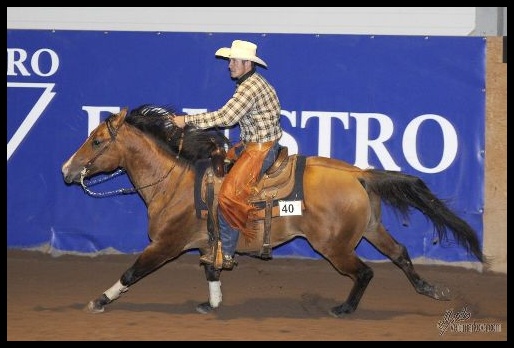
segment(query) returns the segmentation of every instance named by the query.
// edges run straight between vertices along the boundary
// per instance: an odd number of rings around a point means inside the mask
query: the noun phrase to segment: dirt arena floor
[[[208,286],[196,254],[187,254],[168,264],[133,286],[101,314],[92,314],[84,311],[85,305],[115,283],[135,259],[136,255],[75,256],[71,255],[55,256],[37,251],[24,251],[7,249],[7,341],[80,341],[100,340],[155,341],[205,341],[209,340],[274,341],[420,340],[437,341],[507,341],[507,278],[506,274],[484,273],[459,267],[415,265],[421,276],[433,283],[450,285],[456,295],[454,300],[441,302],[417,294],[401,271],[390,263],[368,263],[374,270],[375,274],[356,312],[345,318],[333,318],[328,312],[330,308],[342,303],[348,294],[351,284],[350,279],[338,274],[326,261],[278,258],[271,261],[264,261],[247,257],[239,257],[239,266],[232,271],[222,273],[223,303],[217,311],[202,315],[195,310],[196,305],[208,299]]]

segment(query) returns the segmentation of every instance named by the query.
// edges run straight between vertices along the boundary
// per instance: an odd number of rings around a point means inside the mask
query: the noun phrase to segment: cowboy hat
[[[267,67],[267,65],[263,60],[256,56],[257,45],[253,43],[247,41],[239,40],[233,40],[231,48],[225,47],[219,48],[214,55],[229,59],[232,58],[236,59],[249,60],[265,67]]]

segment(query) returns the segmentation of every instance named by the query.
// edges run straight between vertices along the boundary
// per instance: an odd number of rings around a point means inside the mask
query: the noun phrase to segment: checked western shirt
[[[280,103],[275,90],[263,76],[258,73],[253,69],[239,79],[236,84],[236,89],[231,99],[228,100],[226,104],[217,111],[202,113],[191,115],[185,115],[185,123],[193,125],[199,128],[204,129],[215,127],[228,127],[239,123],[240,127],[240,139],[244,142],[256,142],[261,143],[278,140],[282,134],[282,130],[279,123],[281,111]]]

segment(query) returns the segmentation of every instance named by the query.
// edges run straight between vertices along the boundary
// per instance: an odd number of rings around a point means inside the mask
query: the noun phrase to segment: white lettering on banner
[[[44,48],[35,51],[30,60],[30,69],[37,75],[43,77],[53,76],[59,68],[59,58],[56,52],[50,49]],[[18,76],[17,70],[22,76],[31,76],[31,74],[25,65],[28,55],[26,50],[18,48],[7,48],[7,76]],[[47,72],[42,72],[40,61],[44,56],[48,56],[51,64]]]
[[[372,167],[369,163],[368,148],[374,150],[383,167],[388,170],[401,171],[401,167],[397,165],[384,143],[392,137],[394,129],[394,123],[389,116],[379,113],[370,113],[307,111],[302,111],[301,116],[301,127],[305,129],[308,119],[319,118],[318,143],[318,155],[327,157],[331,157],[331,150],[332,118],[342,121],[344,129],[349,129],[349,117],[354,117],[356,125],[355,165],[362,168]],[[415,169],[424,173],[435,173],[440,172],[448,168],[456,157],[458,146],[458,138],[454,127],[448,120],[441,116],[433,114],[426,114],[414,118],[405,129],[402,146],[406,160]],[[444,148],[440,163],[435,167],[429,168],[422,165],[417,155],[416,141],[419,128],[425,120],[434,120],[440,125],[443,134]],[[375,139],[370,139],[369,132],[369,126],[372,119],[378,121],[380,133]],[[282,115],[287,117],[291,122],[292,127],[296,127],[296,111],[291,112],[282,110]],[[294,141],[295,149],[298,145]]]
[[[394,161],[384,144],[393,135],[394,125],[391,119],[386,115],[378,113],[350,113],[350,116],[354,117],[356,121],[356,153],[355,165],[361,168],[366,168],[371,167],[368,161],[368,148],[372,148],[381,162],[383,167],[388,170],[400,171],[401,169]],[[369,126],[371,118],[378,121],[380,126],[380,132],[377,138],[373,140],[369,139]]]
[[[183,108],[182,111],[190,115],[193,115],[201,113],[207,112],[207,109],[203,109],[189,108]]]
[[[288,133],[284,131],[283,130],[283,134],[279,142],[282,145],[288,147],[288,150],[289,154],[298,154],[298,145],[294,137],[292,136]],[[290,112],[285,110],[281,110],[281,115],[286,117],[288,118],[290,122],[292,127],[296,128],[296,111],[292,111]]]
[[[425,114],[414,118],[407,126],[404,133],[402,144],[403,152],[408,163],[415,169],[424,173],[436,173],[441,172],[450,166],[457,154],[458,148],[458,140],[456,130],[450,122],[441,116],[433,114]],[[440,163],[436,166],[432,168],[428,168],[422,165],[420,162],[417,154],[416,141],[418,130],[423,122],[427,120],[434,120],[439,124],[443,135],[443,152]]]
[[[335,118],[341,120],[345,129],[349,129],[348,118],[348,112],[332,112],[310,111],[303,111],[301,114],[301,127],[304,128],[308,120],[313,117],[319,117],[318,142],[318,153],[320,156],[331,157],[331,124],[332,118]]]
[[[43,92],[28,114],[18,128],[10,140],[8,140],[7,147],[7,160],[8,160],[28,133],[38,119],[43,113],[46,108],[55,95],[57,93],[52,91],[55,84],[53,83],[29,83],[7,82],[7,87],[26,88],[44,88]]]
[[[318,156],[331,157],[332,118],[340,120],[346,130],[350,128],[349,117],[353,117],[356,122],[355,166],[362,168],[370,168],[368,150],[372,148],[384,169],[398,171],[403,170],[396,163],[386,146],[386,142],[391,138],[394,132],[394,124],[392,119],[385,114],[377,113],[334,112],[320,111],[302,111],[300,114],[301,128],[306,128],[307,121],[313,118],[318,118],[319,122],[318,141]],[[424,173],[436,173],[441,172],[448,168],[456,157],[458,146],[458,138],[454,126],[442,116],[433,114],[425,114],[416,117],[408,124],[403,133],[402,144],[403,153],[408,163],[415,169]],[[443,134],[444,148],[439,164],[432,168],[426,167],[420,162],[416,145],[418,132],[423,123],[429,120],[435,121],[439,124]],[[113,106],[85,106],[81,108],[88,113],[88,135],[96,128],[101,121],[100,114],[104,112],[117,113],[121,108]],[[293,136],[284,131],[280,143],[289,148],[289,154],[298,154],[298,144]],[[297,128],[297,111],[282,110],[280,114],[290,121],[292,127]],[[372,119],[379,123],[379,135],[374,139],[370,139],[369,126]],[[183,108],[182,111],[191,114],[206,112],[208,109],[192,108]],[[225,135],[229,138],[229,129],[225,129]]]
[[[35,51],[31,56],[29,65],[26,64],[29,55],[25,49],[17,48],[7,48],[7,78],[20,75],[25,76],[32,76],[32,74],[42,77],[48,77],[54,75],[59,68],[59,58],[56,52],[47,48],[42,48]],[[9,159],[29,132],[39,118],[44,112],[56,94],[53,90],[56,83],[39,83],[17,82],[7,82],[7,87],[16,88],[42,88],[43,92],[32,108],[7,143],[7,161]],[[43,71],[42,67],[47,66],[43,64],[43,59],[48,59],[48,69]]]

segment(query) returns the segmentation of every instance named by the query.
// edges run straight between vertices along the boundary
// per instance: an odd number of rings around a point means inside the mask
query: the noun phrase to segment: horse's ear
[[[120,126],[124,121],[128,111],[128,109],[129,108],[125,107],[120,110],[120,111],[112,121],[114,128],[118,129]]]

